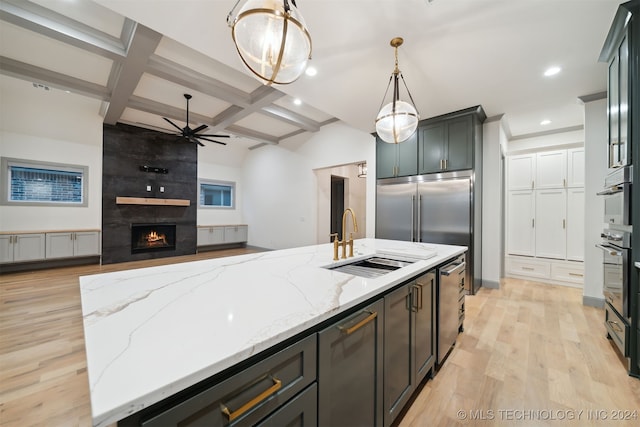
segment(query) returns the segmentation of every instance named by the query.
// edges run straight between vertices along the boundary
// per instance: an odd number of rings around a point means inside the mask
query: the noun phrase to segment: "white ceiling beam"
[[[23,80],[44,84],[62,90],[68,91],[104,101],[108,101],[111,97],[108,88],[100,85],[63,74],[25,63],[6,57],[0,56],[0,73],[9,76]]]
[[[140,24],[136,24],[131,34],[130,32],[126,58],[121,63],[117,70],[112,67],[112,72],[116,71],[117,77],[108,79],[111,85],[113,83],[111,100],[106,114],[104,118],[104,123],[115,125],[122,115],[141,78],[145,71],[148,59],[154,52],[162,38],[162,35]]]
[[[122,40],[100,31],[41,6],[27,1],[9,0],[2,0],[0,4],[0,19],[23,28],[96,54],[115,60],[119,60],[125,58],[125,48]]]

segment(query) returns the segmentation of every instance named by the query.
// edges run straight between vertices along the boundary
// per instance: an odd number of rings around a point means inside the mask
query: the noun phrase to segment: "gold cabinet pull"
[[[222,413],[226,415],[228,419],[228,422],[233,422],[233,421],[247,412],[272,395],[278,392],[282,387],[282,381],[274,377],[270,377],[274,384],[270,387],[243,405],[235,411],[231,412],[229,408],[225,405],[221,404]]]
[[[369,313],[369,316],[368,316],[356,324],[348,328],[343,326],[338,326],[339,330],[346,335],[349,335],[355,332],[373,320],[377,317],[377,312],[364,311],[363,313]]]

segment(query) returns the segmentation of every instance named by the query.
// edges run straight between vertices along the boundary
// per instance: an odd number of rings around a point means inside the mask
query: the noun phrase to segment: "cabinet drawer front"
[[[184,427],[205,425],[210,426],[236,426],[253,425],[278,408],[314,381],[316,377],[316,336],[312,335],[265,359],[237,374],[217,384],[174,405],[169,409],[145,418],[139,425],[157,427],[180,426]]]
[[[519,275],[523,275],[531,277],[544,278],[549,279],[551,267],[549,262],[535,260],[507,258],[507,269],[508,273]]]
[[[584,282],[584,267],[582,263],[577,263],[574,265],[553,263],[551,266],[551,279],[557,280],[581,284]]]
[[[317,384],[312,384],[308,388],[257,425],[256,427],[280,427],[284,426],[291,427],[317,427],[317,414],[318,410],[317,403]]]

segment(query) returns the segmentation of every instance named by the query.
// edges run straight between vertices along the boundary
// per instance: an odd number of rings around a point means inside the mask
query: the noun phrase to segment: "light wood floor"
[[[623,422],[611,418],[625,413],[612,410],[640,411],[640,380],[628,377],[619,359],[605,336],[602,310],[583,306],[581,290],[510,279],[504,281],[500,290],[481,289],[476,296],[467,297],[465,330],[441,371],[426,384],[400,422],[400,427],[463,425],[543,426],[548,425],[640,425],[640,412],[637,419]],[[43,426],[91,426],[91,418],[78,279],[82,275],[243,253],[248,250],[227,250],[177,258],[102,266],[95,265],[0,275],[0,425],[8,427]],[[607,416],[607,421],[595,421],[596,416]]]

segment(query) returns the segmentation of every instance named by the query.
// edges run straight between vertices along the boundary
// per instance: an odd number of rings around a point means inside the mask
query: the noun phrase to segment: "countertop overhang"
[[[326,244],[93,275],[80,277],[80,285],[92,413],[94,426],[106,426],[141,410],[306,330],[466,251],[466,247],[373,239],[361,239],[354,242],[354,257],[333,262],[333,244]],[[374,279],[368,279],[322,268],[376,255],[417,259],[414,263]]]

